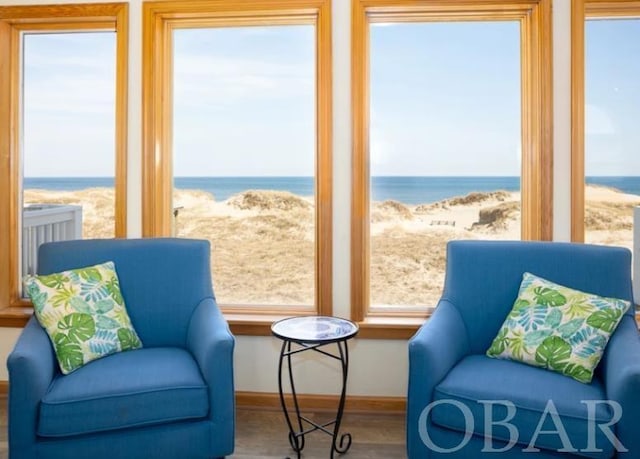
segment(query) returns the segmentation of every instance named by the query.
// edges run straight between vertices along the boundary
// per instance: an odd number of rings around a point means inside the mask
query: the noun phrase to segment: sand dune
[[[175,234],[180,237],[205,238],[211,241],[214,288],[219,301],[228,304],[311,304],[313,300],[314,272],[314,207],[311,199],[280,191],[249,190],[219,202],[209,193],[199,190],[175,190],[174,205],[179,211],[174,223]],[[520,235],[520,193],[499,190],[491,193],[474,193],[429,204],[409,205],[393,200],[371,203],[371,299],[374,304],[434,305],[440,296],[444,278],[446,241],[453,239],[518,239]],[[609,188],[588,186],[586,192],[586,241],[632,247],[632,215],[634,206],[640,205],[640,196],[625,194]],[[112,189],[93,188],[74,192],[58,192],[42,190],[25,190],[25,203],[62,203],[83,205],[83,237],[113,237],[114,194]]]

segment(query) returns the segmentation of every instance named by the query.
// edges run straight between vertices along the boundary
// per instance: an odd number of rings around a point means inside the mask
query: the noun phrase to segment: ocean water
[[[520,177],[398,177],[378,176],[372,178],[371,193],[373,201],[394,200],[413,205],[439,201],[457,196],[463,196],[473,192],[487,192],[499,190],[516,191],[520,189]],[[222,201],[235,194],[251,189],[274,190],[282,190],[303,196],[313,196],[314,181],[313,177],[175,177],[174,186],[180,189],[199,189],[213,194],[216,200]],[[95,187],[113,187],[113,178],[101,177],[44,178],[28,177],[24,179],[24,186],[27,190],[33,188],[64,191],[72,191]],[[640,195],[640,176],[631,177],[587,177],[587,183],[616,188],[626,193]]]

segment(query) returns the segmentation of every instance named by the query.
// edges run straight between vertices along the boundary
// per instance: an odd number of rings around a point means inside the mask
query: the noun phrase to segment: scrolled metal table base
[[[279,361],[278,378],[279,393],[282,408],[289,430],[289,442],[292,448],[297,454],[297,458],[300,459],[301,453],[305,446],[305,435],[318,430],[328,434],[332,439],[330,458],[334,459],[334,453],[343,454],[348,451],[352,443],[352,437],[350,433],[339,435],[344,409],[349,361],[347,339],[328,343],[307,344],[298,342],[299,348],[292,349],[292,340],[283,340]],[[291,355],[311,350],[340,361],[342,372],[342,388],[336,418],[323,424],[319,424],[309,419],[301,414],[294,382]],[[295,419],[290,414],[286,402],[283,389],[283,362],[287,360],[288,374],[295,413]],[[338,356],[320,348],[334,343],[338,350]],[[304,430],[306,424],[310,426]],[[328,428],[333,425],[333,429]]]

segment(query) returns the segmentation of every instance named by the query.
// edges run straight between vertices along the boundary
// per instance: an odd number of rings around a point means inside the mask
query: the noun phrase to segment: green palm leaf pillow
[[[67,374],[89,362],[120,351],[141,348],[142,344],[132,324],[126,309],[113,261],[97,265],[48,275],[34,276],[26,276],[24,280],[25,289],[33,303],[36,317],[51,339],[62,374]]]
[[[630,306],[630,302],[619,299],[602,297],[572,289],[552,282],[529,273],[524,273],[518,296],[511,311],[499,331],[487,353],[489,357],[514,360],[561,373],[584,383],[590,383],[593,377],[593,373],[601,358],[611,335]]]

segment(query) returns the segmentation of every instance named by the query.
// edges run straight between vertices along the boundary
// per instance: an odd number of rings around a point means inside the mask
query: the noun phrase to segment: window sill
[[[425,318],[403,318],[381,317],[370,317],[359,323],[360,331],[357,337],[367,339],[409,339],[424,322]],[[239,336],[270,336],[272,322],[296,315],[309,315],[309,313],[298,313],[288,312],[280,314],[263,314],[223,313],[233,334]],[[34,310],[28,306],[12,306],[0,310],[0,327],[11,328],[23,328],[32,315]]]
[[[425,318],[405,318],[373,317],[357,323],[360,329],[357,337],[364,339],[388,339],[405,340],[411,338],[424,322]],[[295,315],[290,313],[289,314],[271,315],[226,314],[224,315],[229,323],[230,328],[233,334],[239,336],[271,336],[271,323]]]
[[[358,322],[360,329],[358,337],[366,339],[385,339],[406,340],[412,337],[420,327],[428,318],[422,317],[400,317],[378,316],[369,316],[362,321]]]
[[[231,330],[234,335],[243,336],[271,336],[271,324],[278,320],[297,315],[310,315],[309,312],[302,313],[288,312],[281,314],[271,314],[223,313],[229,324]],[[23,306],[11,306],[0,309],[0,328],[23,328],[26,324],[33,314],[33,308],[29,305]]]
[[[370,339],[386,339],[407,340],[413,336],[426,319],[424,316],[405,317],[371,316],[357,323],[360,329],[357,338]],[[224,313],[233,334],[240,336],[271,336],[271,323],[288,317],[310,315],[310,313],[283,312],[282,314],[271,313],[271,314]]]
[[[374,317],[369,317],[358,323],[360,330],[357,338],[368,339],[383,339],[406,340],[412,337],[428,318],[420,317]],[[296,315],[291,313],[281,314],[251,314],[225,313],[224,315],[229,324],[232,333],[237,336],[271,336],[271,324],[275,321]],[[0,328],[23,328],[34,312],[31,307],[13,306],[0,309]],[[640,310],[636,315],[636,320],[640,325]]]
[[[276,321],[295,316],[314,315],[311,312],[301,313],[288,312],[279,314],[273,313],[268,314],[248,313],[231,313],[223,311],[223,315],[229,324],[230,329],[233,334],[237,336],[271,336],[271,325]]]
[[[23,328],[26,324],[33,314],[33,309],[29,306],[11,306],[1,309],[0,310],[0,327],[5,328]]]

